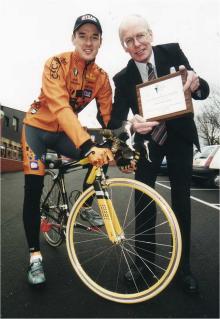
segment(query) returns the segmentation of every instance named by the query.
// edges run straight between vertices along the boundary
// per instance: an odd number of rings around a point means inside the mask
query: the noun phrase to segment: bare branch
[[[211,89],[210,96],[204,102],[201,108],[201,112],[196,116],[196,122],[198,130],[199,136],[203,139],[205,144],[211,145],[220,143],[220,88],[218,87],[214,87]]]

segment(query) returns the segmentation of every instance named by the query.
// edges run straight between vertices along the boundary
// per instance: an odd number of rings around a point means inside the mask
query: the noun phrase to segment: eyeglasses
[[[140,43],[145,43],[148,39],[149,33],[147,32],[142,32],[144,33],[139,33],[137,34],[133,37],[129,37],[123,41],[125,47],[130,48],[134,47],[135,41],[135,40]]]

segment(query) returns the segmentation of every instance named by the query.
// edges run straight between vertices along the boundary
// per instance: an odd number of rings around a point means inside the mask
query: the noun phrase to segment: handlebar
[[[125,166],[130,164],[131,160],[137,160],[139,157],[139,152],[138,152],[133,148],[132,141],[132,129],[131,131],[132,124],[128,121],[124,121],[121,127],[116,129],[103,129],[99,128],[95,129],[92,129],[93,132],[98,132],[102,137],[106,138],[107,143],[111,141],[111,145],[107,145],[111,150],[114,156],[114,158],[118,166]],[[103,144],[104,148],[106,146],[104,142]]]
[[[132,125],[131,122],[127,121],[123,121],[122,124],[122,126],[116,129],[112,129],[94,128],[92,130],[93,132],[97,132],[102,136],[108,139],[115,138],[113,137],[118,138],[123,141],[125,141],[131,138],[132,129]],[[88,131],[91,129],[87,129]]]
[[[99,133],[103,137],[107,140],[101,145],[96,145],[99,147],[106,147],[110,148],[113,154],[115,161],[118,166],[124,166],[129,165],[131,160],[138,160],[139,156],[139,152],[133,149],[131,138],[131,123],[126,121],[120,128],[111,130],[112,129],[107,129],[97,128],[93,129],[85,128],[90,134],[90,131],[94,133],[95,132]],[[56,153],[48,152],[46,158],[45,163],[48,168],[59,168],[63,165],[64,168],[71,166],[67,163],[67,165],[64,163],[62,157],[60,158]]]

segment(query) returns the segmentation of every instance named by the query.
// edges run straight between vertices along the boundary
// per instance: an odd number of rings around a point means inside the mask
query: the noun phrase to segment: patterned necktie
[[[161,122],[159,125],[154,128],[151,134],[153,140],[159,145],[163,145],[167,137],[167,133],[166,126],[165,122]],[[148,81],[150,81],[157,78],[154,72],[153,67],[151,63],[147,63],[148,73]]]

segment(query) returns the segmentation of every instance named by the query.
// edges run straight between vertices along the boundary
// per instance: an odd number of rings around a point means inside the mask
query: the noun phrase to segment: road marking
[[[205,201],[201,200],[200,199],[193,196],[190,196],[190,198],[205,205],[215,209],[218,210],[220,210],[219,204],[211,204]],[[156,182],[156,184],[162,187],[166,188],[170,190],[172,188],[169,186],[161,184],[163,183],[157,182]]]
[[[205,188],[200,189],[196,188],[191,188],[192,191],[204,191],[202,190],[208,191],[206,190],[211,191],[218,191],[218,190],[213,188],[209,188],[205,189]]]
[[[170,183],[170,181],[168,179],[167,181],[163,180],[161,181],[157,181],[159,182],[166,183]]]
[[[191,188],[192,191],[208,191],[206,190],[211,191],[218,191],[218,189],[216,188]],[[170,181],[161,180],[160,182],[160,180],[156,182],[161,183],[170,183]]]

